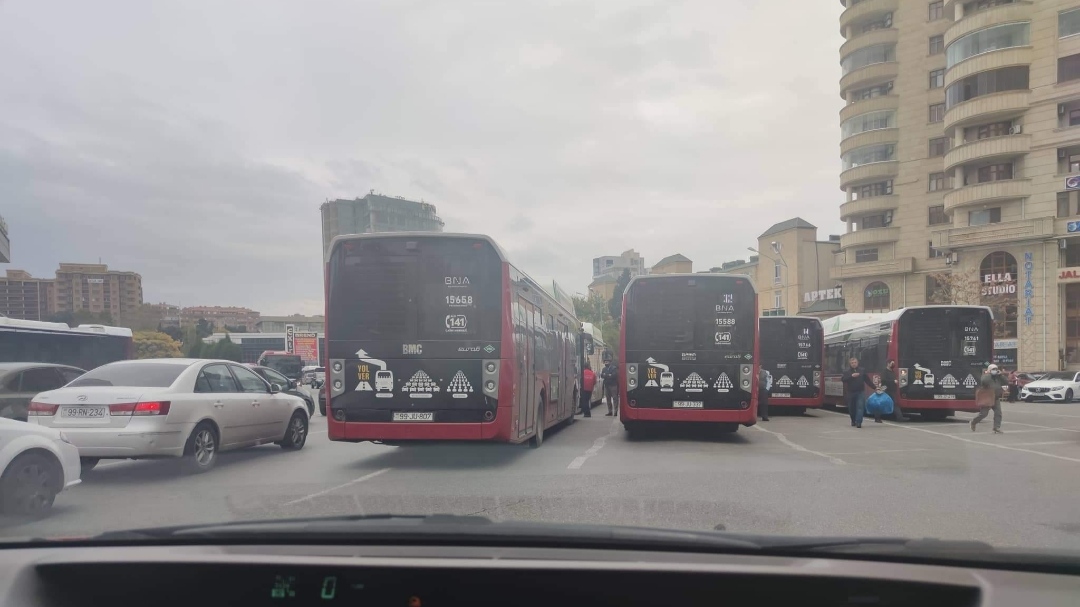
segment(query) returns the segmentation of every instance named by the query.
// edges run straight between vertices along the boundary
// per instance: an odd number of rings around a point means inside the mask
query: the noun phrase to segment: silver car
[[[207,471],[214,466],[219,452],[273,442],[291,450],[301,449],[306,441],[308,430],[308,412],[302,399],[281,393],[281,386],[269,384],[247,367],[225,360],[149,359],[116,362],[98,367],[62,388],[38,394],[30,404],[28,420],[33,423],[61,430],[79,450],[84,470],[91,469],[101,458],[124,458],[183,457],[185,466],[193,472]]]

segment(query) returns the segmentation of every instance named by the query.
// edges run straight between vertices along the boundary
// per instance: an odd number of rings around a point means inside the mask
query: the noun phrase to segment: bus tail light
[[[901,368],[899,371],[899,386],[903,387],[907,386],[908,380],[908,368]]]
[[[821,378],[822,376],[821,371],[814,371],[813,374],[813,382],[814,386],[820,386],[821,384]]]
[[[28,416],[54,416],[60,405],[37,402],[31,402],[28,409]]]
[[[490,421],[494,419],[494,412],[490,411],[491,410],[488,410],[484,411],[483,416],[485,421]]]
[[[635,363],[628,363],[626,366],[626,373],[627,377],[626,379],[627,391],[636,389],[638,385],[638,365]]]
[[[740,385],[743,390],[747,391],[751,391],[753,378],[753,365],[749,364],[742,364],[739,369],[740,375]]]
[[[481,361],[483,378],[483,388],[484,394],[494,399],[497,399],[501,366],[501,361],[496,359],[486,359]]]
[[[338,396],[344,392],[344,361],[340,359],[334,359],[330,361],[330,375],[329,382],[331,397]]]

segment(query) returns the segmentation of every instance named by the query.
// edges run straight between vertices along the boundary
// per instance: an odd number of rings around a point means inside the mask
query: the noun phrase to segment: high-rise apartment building
[[[97,314],[108,312],[116,323],[124,322],[126,312],[135,311],[143,302],[141,276],[136,272],[110,271],[105,264],[83,264],[61,263],[55,277],[55,296],[50,307],[52,312],[76,312],[82,310]]]
[[[1080,367],[1080,238],[1080,166],[1080,3],[1076,0],[847,0],[840,21],[842,36],[840,93],[847,105],[840,112],[843,203],[839,213],[847,225],[831,276],[842,283],[847,311],[858,312],[929,303],[984,303],[995,308],[995,351],[1000,363],[1032,370]]]
[[[10,263],[10,243],[7,224],[1,215],[0,217],[0,263]]]
[[[334,237],[345,234],[357,234],[377,232],[426,231],[442,232],[445,223],[439,217],[435,206],[429,203],[412,201],[399,197],[390,197],[372,192],[363,197],[351,200],[341,199],[325,202],[321,206],[323,248],[324,260],[328,251],[329,245]]]
[[[629,270],[631,276],[648,273],[643,257],[632,248],[616,256],[604,256],[593,259],[593,278],[596,279],[605,276],[612,276],[616,278],[625,270]]]
[[[54,279],[33,278],[27,271],[8,269],[5,277],[0,278],[0,314],[11,318],[36,321],[45,320],[51,312],[51,303],[54,286]]]

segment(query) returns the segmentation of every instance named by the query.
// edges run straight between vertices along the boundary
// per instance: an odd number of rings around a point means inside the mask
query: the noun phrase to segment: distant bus
[[[270,368],[280,373],[289,379],[299,383],[302,379],[304,362],[300,356],[295,354],[291,354],[285,351],[264,351],[259,357],[256,364]]]
[[[993,358],[993,318],[990,308],[978,306],[916,306],[881,314],[841,315],[825,322],[826,404],[843,406],[843,389],[841,377],[851,357],[856,357],[869,375],[877,377],[889,359],[897,361],[898,399],[904,412],[914,411],[929,419],[943,419],[957,411],[976,412],[975,391],[983,371]]]
[[[603,339],[600,329],[591,323],[581,322],[583,344],[582,358],[590,363],[591,368],[597,376],[597,381],[591,396],[591,404],[601,403],[603,396],[602,381],[599,376],[607,360],[611,360],[611,353]]]
[[[711,274],[636,275],[625,289],[619,362],[620,374],[620,413],[624,427],[632,434],[651,422],[708,422],[723,431],[734,432],[741,425],[750,426],[756,422],[758,351],[757,293],[749,277]]]
[[[329,411],[328,436],[335,441],[375,441],[393,444],[415,441],[478,440],[542,443],[546,428],[571,420],[577,407],[580,366],[578,357],[579,327],[570,298],[552,288],[552,292],[509,263],[499,247],[488,236],[440,233],[379,233],[336,237],[331,245],[326,272],[327,303],[326,334],[329,374],[325,387]]]
[[[132,331],[128,328],[99,325],[80,325],[73,328],[63,323],[42,322],[13,319],[0,316],[0,362],[34,362],[64,364],[87,370],[112,362],[131,359],[134,355]]]
[[[772,375],[773,381],[769,401],[770,408],[786,408],[800,413],[807,408],[820,408],[824,401],[824,380],[823,365],[825,348],[823,324],[815,317],[771,316],[759,318],[760,366]]]

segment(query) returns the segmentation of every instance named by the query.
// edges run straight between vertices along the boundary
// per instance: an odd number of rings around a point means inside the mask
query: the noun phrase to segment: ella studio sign
[[[1003,295],[1016,294],[1017,290],[1016,280],[1012,273],[1006,272],[995,274],[985,274],[983,277],[983,286],[981,292],[983,296]]]
[[[1058,283],[1067,283],[1080,282],[1080,267],[1071,267],[1067,268],[1063,268],[1059,269],[1058,278]]]

